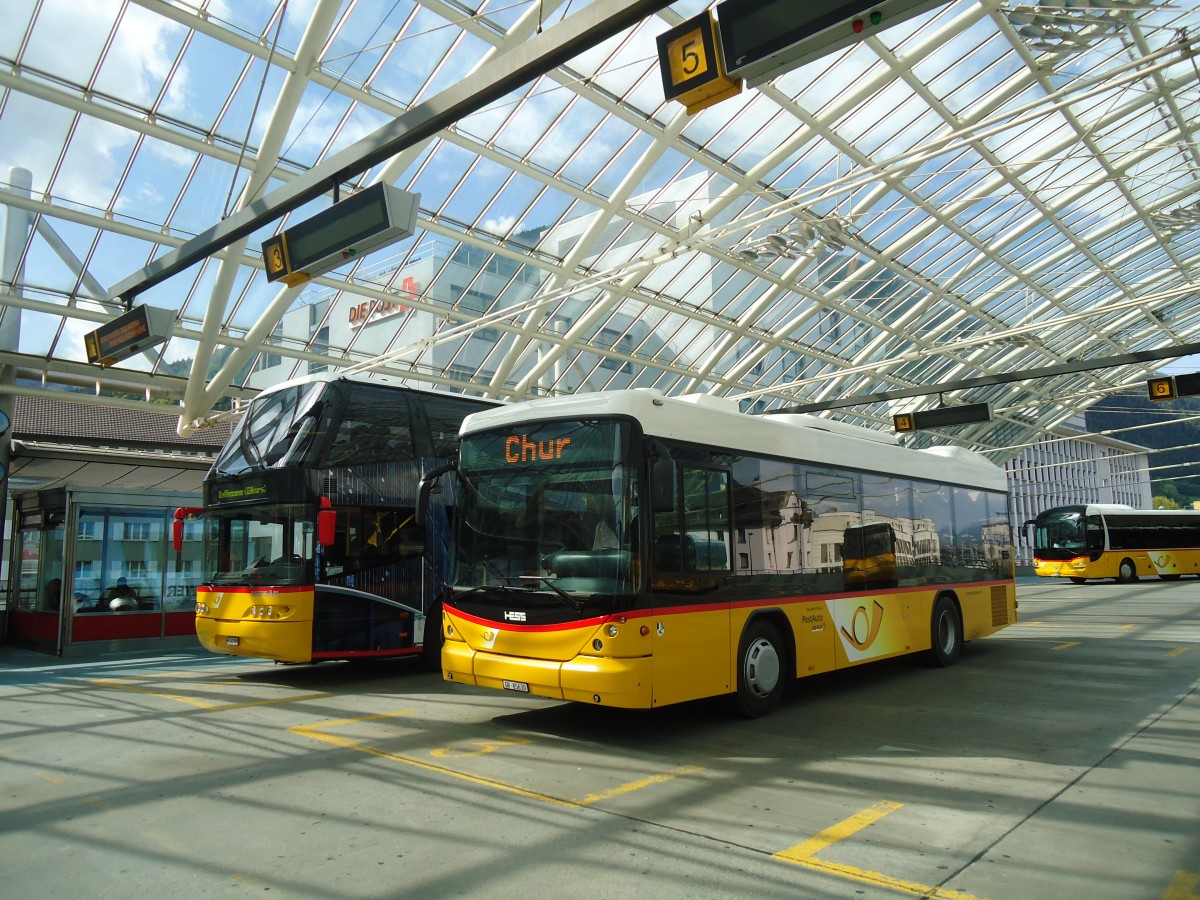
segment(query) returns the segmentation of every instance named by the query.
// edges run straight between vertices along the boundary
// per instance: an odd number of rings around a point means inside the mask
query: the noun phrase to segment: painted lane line
[[[683,776],[695,774],[704,771],[704,767],[696,766],[683,766],[676,769],[639,779],[611,789],[594,793],[572,801],[581,806],[587,806],[601,801],[633,792],[642,788],[664,783]]]
[[[791,848],[774,854],[774,858],[815,871],[838,876],[862,883],[924,898],[938,898],[942,900],[981,900],[974,895],[946,888],[923,884],[902,879],[844,864],[824,861],[816,858],[815,854],[851,836],[901,808],[904,804],[888,801],[882,801],[826,829],[815,836]]]
[[[292,727],[286,730],[292,733],[341,747],[376,756],[469,782],[531,799],[539,800],[557,805],[579,808],[590,806],[600,801],[627,794],[645,787],[667,782],[679,777],[705,771],[701,766],[684,766],[575,799],[566,799],[460,771],[370,746],[360,741],[325,732],[324,729],[394,716],[411,714],[412,710],[350,719],[343,719]],[[504,747],[532,743],[528,739],[507,736],[496,740],[474,741],[475,748],[468,750],[448,746],[429,751],[434,758],[452,759],[483,755]]]
[[[325,698],[332,695],[328,692],[292,696],[281,698],[225,704],[217,704],[184,695],[155,690],[140,686],[122,683],[113,679],[93,679],[88,682],[97,686],[117,689],[123,691],[160,697],[195,707],[207,711],[220,711],[259,706],[272,705],[305,700]]]
[[[901,808],[904,804],[888,801],[881,802],[824,830],[815,836],[793,847],[775,854],[776,857],[791,861],[806,860],[835,843],[842,841]]]

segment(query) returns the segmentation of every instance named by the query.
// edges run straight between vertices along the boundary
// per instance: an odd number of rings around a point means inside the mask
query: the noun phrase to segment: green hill
[[[1167,402],[1151,402],[1143,392],[1116,395],[1100,402],[1086,412],[1086,423],[1089,431],[1115,431],[1112,437],[1160,451],[1150,454],[1151,476],[1154,496],[1167,498],[1187,508],[1200,499],[1200,418],[1190,421],[1181,421],[1193,417],[1200,417],[1200,397],[1189,397]],[[1138,425],[1153,425],[1133,431],[1124,430]]]

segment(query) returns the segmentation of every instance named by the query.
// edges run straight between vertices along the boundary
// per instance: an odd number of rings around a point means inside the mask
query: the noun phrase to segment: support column
[[[21,261],[32,226],[33,214],[13,205],[4,205],[3,231],[0,231],[0,290],[18,296],[23,293],[20,284],[22,272]],[[13,404],[13,393],[0,390],[0,412],[9,425],[0,438],[0,538],[11,529],[8,514],[9,504],[9,474],[11,451]],[[0,350],[15,352],[19,350],[21,311],[18,307],[0,307]],[[27,199],[31,196],[32,174],[28,169],[15,167],[9,170],[8,192]],[[0,585],[10,587],[13,578],[8,566],[12,556],[10,539],[0,542],[3,550],[0,560]],[[16,381],[13,366],[0,364],[0,385],[11,386]],[[4,618],[0,620],[0,642],[6,639],[7,631],[7,604]]]

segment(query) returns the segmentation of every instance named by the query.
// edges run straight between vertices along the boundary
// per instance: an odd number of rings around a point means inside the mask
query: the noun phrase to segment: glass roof
[[[9,0],[0,41],[0,193],[10,227],[0,288],[0,359],[15,368],[21,394],[84,387],[91,403],[154,409],[177,405],[183,431],[202,426],[260,388],[315,371],[377,372],[418,385],[505,399],[639,386],[742,398],[749,410],[828,407],[836,418],[890,429],[894,413],[940,404],[991,402],[995,421],[915,438],[968,443],[995,455],[1158,370],[1156,352],[1200,341],[1200,155],[1199,7],[1195,0],[1062,0],[1048,5],[952,0],[693,114],[665,98],[655,38],[711,6],[679,1],[342,183],[339,196],[381,181],[420,195],[415,235],[292,288],[266,282],[261,242],[332,204],[332,190],[138,294],[135,303],[171,311],[167,342],[103,370],[87,364],[83,336],[126,310],[113,287],[387,125],[465,86],[482,65],[513,58],[546,30],[625,0],[507,2],[442,0]]]

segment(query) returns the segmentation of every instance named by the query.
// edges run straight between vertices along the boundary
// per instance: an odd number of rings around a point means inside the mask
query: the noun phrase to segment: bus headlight
[[[618,626],[614,623],[610,623],[607,627],[607,633],[609,637],[614,638],[618,636],[619,631]]]

